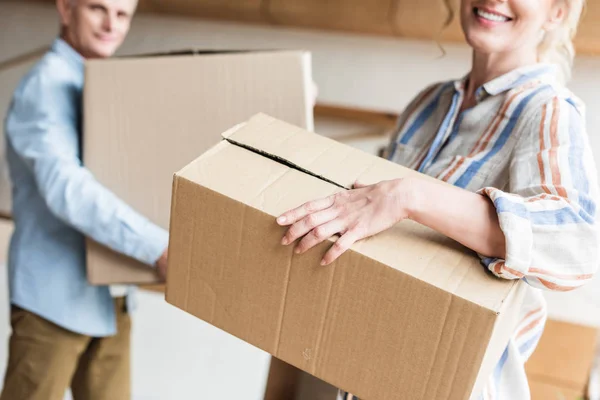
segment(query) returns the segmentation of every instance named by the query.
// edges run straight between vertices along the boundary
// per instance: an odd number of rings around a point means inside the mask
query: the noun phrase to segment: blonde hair
[[[566,6],[566,11],[563,19],[559,25],[555,29],[545,32],[541,41],[538,47],[538,61],[556,64],[559,68],[560,78],[563,83],[569,82],[571,76],[573,63],[575,55],[575,48],[573,42],[582,13],[583,13],[585,0],[562,0]]]
[[[556,0],[565,2],[566,8],[564,17],[560,24],[553,30],[545,32],[537,48],[538,56],[538,61],[556,64],[559,68],[559,78],[563,84],[570,81],[575,54],[575,49],[573,41],[576,34],[580,19],[584,11],[585,5],[585,0]],[[442,0],[447,11],[447,18],[442,29],[439,33],[440,38],[444,30],[451,24],[455,16],[455,12],[452,0]]]

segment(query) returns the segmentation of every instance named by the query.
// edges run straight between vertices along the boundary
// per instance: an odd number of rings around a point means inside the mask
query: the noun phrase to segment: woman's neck
[[[468,80],[462,109],[470,108],[476,103],[475,96],[476,90],[484,84],[515,69],[525,66],[537,63],[537,57],[535,49],[532,51],[524,51],[512,52],[508,54],[492,53],[494,54],[483,54],[473,50],[472,67]]]

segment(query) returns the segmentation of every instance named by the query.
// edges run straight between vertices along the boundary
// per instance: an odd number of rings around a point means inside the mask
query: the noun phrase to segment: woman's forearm
[[[496,210],[490,199],[481,195],[448,185],[443,185],[420,179],[411,179],[403,190],[411,191],[408,214],[409,218],[419,223],[429,227],[451,238],[480,254],[487,257],[505,258],[505,236],[500,228]]]

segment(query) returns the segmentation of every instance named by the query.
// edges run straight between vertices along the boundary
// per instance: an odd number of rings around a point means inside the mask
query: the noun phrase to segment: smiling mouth
[[[113,42],[117,39],[115,37],[107,36],[97,36],[97,40],[98,39],[103,42]]]
[[[473,10],[474,14],[479,17],[486,20],[493,22],[505,22],[510,21],[513,19],[506,16],[499,14],[491,12],[475,7]]]

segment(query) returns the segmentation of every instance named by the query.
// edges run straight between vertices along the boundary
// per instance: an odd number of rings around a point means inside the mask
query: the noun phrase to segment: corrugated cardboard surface
[[[547,320],[544,332],[536,349],[526,364],[526,370],[530,381],[542,382],[560,387],[568,388],[583,393],[587,383],[592,366],[597,342],[598,331],[596,328],[552,320]]]
[[[578,390],[570,387],[564,387],[557,384],[541,381],[534,379],[530,379],[529,383],[531,395],[531,400],[583,400],[584,391],[582,389]]]
[[[336,400],[338,389],[323,381],[280,360],[274,357],[272,357],[265,393],[263,400]]]
[[[8,250],[10,242],[10,238],[12,234],[14,226],[12,221],[6,219],[0,218],[0,264],[5,264],[8,260]]]
[[[270,367],[265,391],[264,400],[296,399],[295,398],[300,386],[300,377],[304,372],[280,360],[275,357],[271,357]]]
[[[300,376],[298,390],[293,400],[336,400],[337,398],[338,389],[315,377],[307,373],[303,372]]]
[[[206,54],[133,58],[93,61],[86,63],[86,83],[84,93],[85,134],[84,143],[84,162],[99,181],[136,209],[159,225],[168,228],[172,179],[174,173],[221,139],[220,134],[232,125],[258,112],[266,112],[300,126],[312,128],[312,109],[308,91],[310,87],[310,57],[307,52],[277,52]],[[90,241],[87,254],[88,278],[92,284],[129,283],[150,283],[156,281],[156,276],[150,269]]]
[[[413,171],[260,114],[241,127],[230,130],[223,141],[190,164],[176,175],[174,183],[167,301],[212,324],[335,386],[348,390],[365,399],[467,399],[473,389],[481,388],[506,344],[514,326],[524,286],[494,278],[481,267],[477,257],[453,241],[421,225],[406,221],[381,234],[358,243],[330,267],[319,267],[319,261],[331,242],[322,244],[303,255],[295,255],[292,248],[279,245],[284,230],[273,221],[280,213],[305,202],[343,190],[357,180],[367,183],[410,175],[430,179]]]

